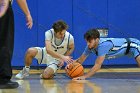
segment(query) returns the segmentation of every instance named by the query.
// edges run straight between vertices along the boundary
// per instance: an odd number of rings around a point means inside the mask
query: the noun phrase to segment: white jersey
[[[52,40],[51,41],[52,47],[54,51],[60,54],[63,54],[64,55],[68,49],[70,36],[70,33],[66,31],[65,35],[62,41],[58,46],[56,43],[56,39],[54,35],[54,30],[51,29],[52,36]]]
[[[68,32],[66,30],[65,35],[63,39],[59,39],[55,38],[54,34],[54,30],[52,29],[51,29],[45,32],[45,40],[47,40],[51,41],[52,49],[58,53],[64,55],[67,51],[69,47],[69,45],[74,44],[74,39],[72,35]],[[39,64],[48,64],[46,65],[54,70],[55,73],[58,68],[57,64],[59,64],[59,59],[53,57],[47,53],[46,48],[46,47],[43,48],[39,47],[35,47],[38,51],[37,55],[35,57],[38,61]]]

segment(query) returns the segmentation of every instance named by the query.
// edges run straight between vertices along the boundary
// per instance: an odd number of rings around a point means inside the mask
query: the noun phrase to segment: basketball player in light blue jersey
[[[82,64],[88,56],[89,54],[94,53],[97,55],[97,60],[96,58],[95,64],[91,69],[89,72],[84,75],[83,76],[74,78],[74,80],[82,80],[92,76],[100,69],[102,64],[105,59],[117,58],[119,57],[126,56],[133,57],[135,58],[137,62],[139,67],[140,67],[140,41],[134,38],[126,38],[128,39],[122,38],[100,38],[100,36],[99,32],[95,29],[92,29],[88,31],[84,34],[84,37],[87,43],[87,45],[84,52],[83,53],[77,60],[74,61],[81,63]]]

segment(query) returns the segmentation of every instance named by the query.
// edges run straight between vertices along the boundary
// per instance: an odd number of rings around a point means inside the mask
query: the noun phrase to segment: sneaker
[[[19,79],[22,79],[28,76],[29,76],[29,69],[28,69],[24,67],[23,70],[18,73],[15,77]]]
[[[40,75],[40,79],[43,79],[43,77],[41,73]]]
[[[0,85],[0,89],[11,89],[18,88],[19,84],[17,82],[9,81],[8,82],[1,84]]]

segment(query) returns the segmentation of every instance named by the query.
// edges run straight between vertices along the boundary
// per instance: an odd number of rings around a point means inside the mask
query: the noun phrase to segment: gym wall
[[[69,27],[68,31],[74,36],[75,40],[75,49],[73,54],[72,55],[74,59],[78,58],[83,52],[85,47],[86,47],[86,43],[83,37],[84,34],[88,29],[93,28],[107,28],[109,29],[109,33],[108,37],[125,37],[123,38],[131,37],[138,38],[140,41],[140,27],[139,29],[140,21],[140,10],[139,8],[140,4],[140,0],[27,0],[30,11],[34,20],[34,25],[32,29],[28,30],[26,26],[26,21],[24,16],[22,12],[15,1],[13,4],[13,6],[15,18],[15,44],[13,58],[12,62],[12,66],[23,66],[24,64],[24,56],[27,49],[31,47],[37,47],[35,46],[43,47],[45,46],[44,42],[45,38],[45,31],[51,28],[52,24],[56,21],[61,19],[67,22],[69,26]],[[123,57],[121,58],[109,60],[105,60],[104,64],[102,65],[117,65],[136,64],[134,58],[131,58]],[[91,54],[84,63],[84,65],[93,65],[96,58],[95,54]],[[36,61],[37,60],[33,60],[32,66],[36,66],[38,65]]]

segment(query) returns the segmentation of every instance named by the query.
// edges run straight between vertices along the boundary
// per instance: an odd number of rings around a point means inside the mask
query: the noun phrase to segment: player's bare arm
[[[77,62],[81,64],[86,60],[87,56],[83,54],[79,57],[79,58],[74,61]]]
[[[73,62],[77,62],[81,64],[86,60],[87,56],[83,54],[79,57],[79,58],[73,61]],[[65,68],[65,69],[69,69],[69,65],[68,64]]]
[[[74,50],[75,47],[74,44],[75,43],[71,44],[70,43],[69,48],[65,54],[65,56],[67,56],[71,55]]]
[[[47,40],[45,41],[46,45],[46,49],[47,53],[53,57],[57,58],[68,63],[71,63],[73,61],[70,56],[65,56],[58,53],[52,50],[51,41]]]
[[[87,78],[92,76],[99,70],[100,70],[102,64],[105,58],[105,56],[101,56],[97,58],[94,66],[93,66],[89,72],[84,75],[86,79]]]
[[[91,70],[84,75],[79,77],[73,78],[73,80],[83,80],[92,76],[99,70],[100,70],[102,64],[105,58],[105,56],[101,56],[97,58],[95,64],[91,69]]]

